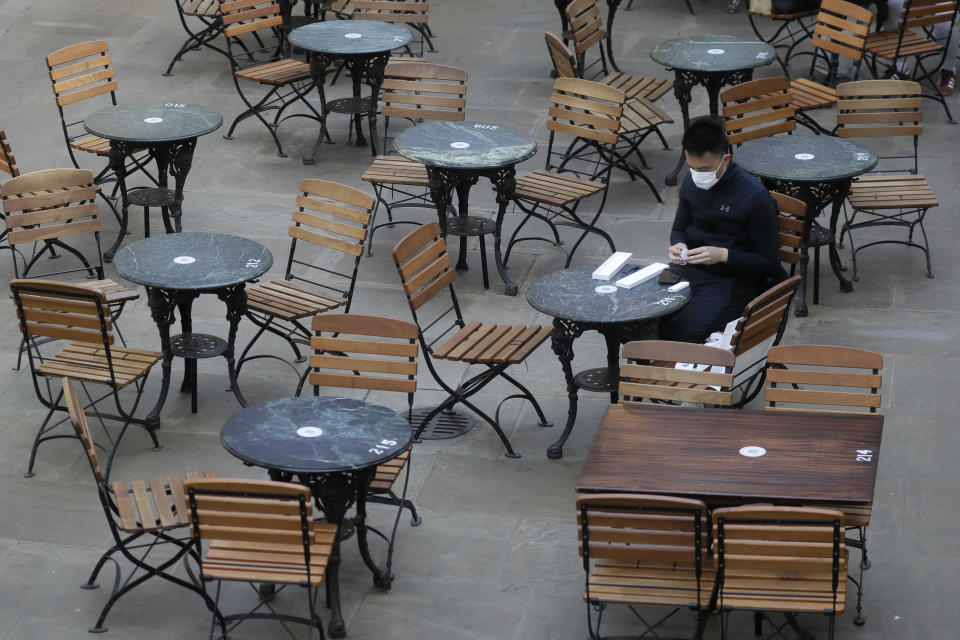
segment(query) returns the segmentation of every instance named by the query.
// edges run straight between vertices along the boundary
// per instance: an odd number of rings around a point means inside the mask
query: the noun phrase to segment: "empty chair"
[[[776,77],[749,81],[732,87],[719,94],[723,107],[724,123],[730,147],[736,147],[748,141],[767,137],[782,133],[792,133],[796,128],[795,112],[790,91],[790,79],[783,77]]]
[[[689,402],[731,407],[733,402],[732,391],[735,356],[731,351],[716,347],[691,343],[653,340],[628,342],[621,350],[621,356],[626,362],[621,364],[620,373],[619,394],[624,401],[654,400],[675,403]]]
[[[814,248],[813,269],[813,304],[819,304],[820,280],[820,248],[830,243],[831,234],[829,230],[807,219],[807,204],[801,200],[784,194],[770,191],[778,210],[778,238],[780,246],[780,259],[786,273],[791,276],[795,275],[800,259],[800,249],[803,243],[805,225],[809,222],[810,228],[805,232],[808,237],[807,248]]]
[[[352,18],[356,20],[374,20],[405,25],[414,31],[414,39],[405,48],[405,55],[398,56],[394,55],[393,58],[402,58],[408,56],[415,58],[424,58],[424,41],[428,44],[430,53],[436,52],[430,37],[428,22],[429,2],[412,0],[354,0]]]
[[[172,75],[173,66],[180,61],[185,53],[205,47],[229,57],[228,53],[221,48],[212,44],[223,32],[223,24],[220,18],[218,0],[173,0],[182,26],[188,37],[171,60],[163,75],[167,76]]]
[[[4,131],[0,128],[0,171],[6,173],[12,177],[17,177],[20,173],[11,147],[5,135]]]
[[[773,46],[776,52],[777,59],[785,75],[789,76],[788,66],[791,58],[798,55],[810,54],[804,51],[797,52],[796,48],[809,40],[812,35],[812,25],[809,19],[817,14],[817,8],[786,12],[779,12],[772,6],[768,9],[758,9],[759,3],[751,0],[748,5],[747,15],[752,29],[758,38]],[[760,23],[772,22],[776,27],[770,35],[765,37],[761,32]]]

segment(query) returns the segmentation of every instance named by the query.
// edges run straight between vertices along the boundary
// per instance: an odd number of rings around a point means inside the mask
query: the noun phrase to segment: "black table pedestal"
[[[618,403],[619,365],[620,345],[636,340],[649,340],[658,338],[659,318],[623,323],[591,323],[559,318],[555,318],[553,322],[554,329],[551,335],[551,348],[560,361],[566,383],[569,402],[567,421],[559,439],[547,448],[547,457],[551,459],[562,458],[562,448],[570,434],[576,420],[578,408],[578,390],[582,388],[591,391],[610,392],[611,403]],[[602,334],[606,343],[607,357],[607,367],[605,377],[606,384],[596,384],[597,371],[592,369],[587,377],[584,372],[575,376],[572,367],[574,341],[587,330],[595,330]]]
[[[173,204],[170,208],[170,215],[173,219],[176,233],[183,230],[181,224],[183,192],[186,178],[192,166],[192,161],[197,137],[163,143],[152,143],[148,145],[149,152],[157,164],[157,177],[160,188],[166,189],[168,185],[168,172],[173,175],[175,183],[175,193]],[[116,174],[121,197],[121,207],[120,228],[116,241],[104,254],[104,259],[108,262],[112,260],[127,232],[129,204],[125,179],[125,161],[135,147],[141,147],[143,144],[117,140],[110,140],[109,167]]]

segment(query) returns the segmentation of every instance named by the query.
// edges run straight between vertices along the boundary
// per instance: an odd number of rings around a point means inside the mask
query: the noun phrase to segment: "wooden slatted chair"
[[[855,68],[854,76],[858,75],[873,15],[867,8],[842,0],[823,0],[811,40],[814,54],[810,70],[810,78],[797,78],[791,82],[790,88],[797,113],[797,121],[816,133],[831,133],[832,131],[821,126],[808,112],[833,106],[837,103],[836,86],[840,57],[852,59]],[[821,61],[826,65],[826,74],[822,82],[812,80],[817,63]]]
[[[700,500],[641,494],[599,494],[580,496],[577,501],[580,548],[586,579],[585,599],[590,638],[599,640],[603,609],[609,605],[627,605],[647,628],[643,635],[653,632],[668,616],[651,625],[637,612],[637,607],[689,608],[697,612],[696,639],[702,638],[703,629],[716,601],[715,571],[710,553],[710,528],[707,506]],[[600,610],[595,623],[591,620],[594,607]]]
[[[311,2],[320,2],[319,8],[321,20],[327,20],[326,14],[329,10],[337,19],[352,19],[353,11],[353,0],[307,0]]]
[[[16,177],[20,175],[12,149],[5,135],[4,131],[0,128],[0,171],[6,173],[12,177]]]
[[[929,92],[921,95],[939,102],[945,110],[948,122],[956,124],[945,98],[938,86],[938,72],[944,65],[949,54],[947,43],[956,26],[959,3],[955,0],[904,0],[898,29],[878,31],[869,35],[866,41],[865,51],[868,55],[868,62],[874,77],[897,72],[897,61],[902,58],[913,58],[914,64],[907,79],[924,84]]]
[[[259,328],[241,353],[237,363],[237,376],[245,362],[269,357],[290,364],[273,352],[249,355],[251,349],[267,331],[284,339],[293,351],[297,362],[306,361],[298,345],[309,345],[313,334],[302,320],[342,307],[349,312],[374,200],[369,195],[351,187],[328,181],[307,179],[300,183],[291,225],[288,230],[291,241],[284,278],[246,288],[248,318]]]
[[[468,75],[465,70],[450,66],[408,61],[389,62],[385,69],[381,97],[381,113],[384,119],[384,144],[383,155],[377,156],[362,176],[363,181],[371,183],[377,199],[372,215],[367,244],[367,256],[371,255],[374,235],[377,229],[396,224],[421,224],[420,220],[394,220],[393,211],[400,208],[424,208],[435,211],[435,207],[430,197],[428,176],[425,165],[388,152],[390,119],[403,119],[415,124],[420,121],[464,121]],[[382,204],[387,214],[387,222],[375,224],[377,213]],[[486,254],[481,234],[481,253]]]
[[[416,380],[419,330],[415,324],[395,319],[346,313],[317,315],[313,320],[312,327],[315,334],[311,342],[313,353],[310,358],[309,381],[314,387],[314,394],[319,395],[321,387],[397,392],[407,394],[407,419],[412,422],[414,394],[416,390]],[[377,467],[375,476],[368,488],[367,502],[395,505],[398,509],[389,537],[371,527],[388,542],[388,549],[386,573],[391,574],[395,538],[402,510],[406,507],[411,513],[411,526],[419,526],[422,521],[412,501],[406,498],[410,469],[411,445],[399,456]],[[400,495],[394,492],[402,475]]]
[[[785,612],[787,620],[778,630],[789,623],[796,625],[794,618],[798,613],[816,613],[828,616],[828,639],[833,640],[837,615],[845,612],[847,555],[842,533],[844,522],[842,513],[835,510],[804,507],[782,507],[759,505],[715,509],[713,513],[715,559],[719,586],[717,607],[723,614],[722,637],[726,640],[729,617],[734,610],[754,611],[757,636],[762,634],[762,620],[769,620],[766,611]]]
[[[202,47],[206,47],[230,58],[228,53],[223,48],[210,44],[223,34],[223,26],[219,13],[219,0],[173,0],[182,26],[188,37],[172,59],[163,75],[168,76],[172,75],[173,66],[189,51],[198,50]]]
[[[507,265],[513,246],[520,242],[534,240],[548,242],[558,247],[562,244],[557,226],[572,226],[581,232],[566,254],[565,268],[569,266],[575,252],[589,233],[596,234],[606,241],[611,251],[616,251],[613,239],[596,225],[606,203],[610,176],[617,157],[615,151],[620,141],[621,118],[625,99],[622,91],[598,83],[580,79],[558,78],[554,83],[547,123],[549,138],[545,168],[517,177],[514,202],[524,217],[511,234],[503,256],[503,265]],[[546,223],[553,237],[518,235],[533,218]],[[595,195],[601,196],[593,216],[588,220],[577,211],[583,201]]]
[[[781,345],[770,349],[767,356],[766,378],[769,385],[765,391],[766,411],[806,411],[840,413],[877,413],[881,405],[883,357],[879,353],[849,347],[814,345]],[[856,537],[846,537],[847,546],[860,549],[859,578],[852,580],[857,587],[856,624],[861,626],[865,621],[862,614],[863,572],[871,567],[866,542],[866,532],[872,513],[872,503],[865,505],[829,505],[829,508],[843,511],[846,530],[855,532]]]
[[[269,131],[277,148],[278,156],[285,157],[277,132],[281,122],[294,117],[304,117],[321,122],[321,116],[307,99],[308,94],[317,86],[311,75],[309,64],[288,57],[280,8],[277,0],[219,0],[220,11],[234,83],[238,93],[247,108],[235,118],[224,138],[230,140],[237,125],[250,117],[258,119]],[[268,87],[268,91],[255,103],[244,88],[249,82]],[[297,102],[306,106],[309,112],[284,115],[285,111]],[[277,111],[271,122],[263,115],[270,111]]]
[[[229,626],[220,637],[225,637],[247,619],[271,619],[279,621],[289,633],[286,622],[306,625],[310,630],[308,638],[325,638],[316,603],[337,532],[337,525],[314,522],[310,490],[299,484],[239,479],[188,479],[184,484],[191,517],[191,532],[198,546],[205,540],[210,544],[201,562],[201,579],[206,582],[217,582],[215,605],[219,607],[223,581],[245,581],[256,591],[259,582],[278,585],[277,594],[288,586],[298,586],[306,589],[309,617],[280,613],[268,606],[269,612],[261,612],[262,602],[257,597],[257,606],[249,612],[223,616]],[[212,623],[210,637],[214,637]]]
[[[758,39],[762,40],[773,46],[776,52],[777,60],[786,76],[790,76],[788,68],[791,58],[801,55],[807,55],[811,52],[795,50],[806,42],[813,36],[813,17],[817,15],[817,8],[787,13],[778,13],[774,9],[764,10],[755,9],[756,2],[750,1],[747,12],[748,19],[752,28]],[[759,28],[762,23],[772,23],[777,26],[771,35],[765,37]],[[784,53],[781,57],[781,49]]]
[[[732,87],[719,94],[723,107],[724,123],[730,147],[736,147],[748,141],[768,137],[782,133],[792,134],[796,127],[795,112],[790,91],[790,80],[784,76],[750,81]]]
[[[611,73],[608,69],[604,41],[608,36],[603,26],[596,0],[574,0],[567,5],[565,12],[570,26],[576,64],[576,77],[599,82],[623,91],[627,99],[643,97],[651,101],[656,101],[673,87],[673,80],[669,78],[636,76],[615,71]],[[587,57],[595,53],[597,57],[591,63],[586,63]],[[595,46],[596,52],[591,51]]]
[[[795,275],[800,259],[800,251],[803,244],[804,226],[806,222],[807,205],[802,200],[783,194],[770,191],[776,204],[778,213],[778,236],[780,260],[785,272],[791,276]],[[820,248],[828,245],[832,236],[829,230],[813,222],[809,231],[808,248],[814,248],[813,269],[813,304],[819,304],[820,280]]]
[[[435,54],[436,50],[429,36],[428,23],[429,2],[425,0],[354,0],[352,17],[356,20],[373,20],[405,25],[414,31],[414,39],[405,47],[403,55],[392,54],[391,60],[399,60],[411,58],[424,58],[424,42],[428,46],[431,53]]]
[[[858,177],[852,182],[847,201],[851,210],[840,231],[840,238],[846,237],[850,245],[854,280],[858,279],[857,254],[865,248],[882,244],[899,244],[920,249],[924,252],[928,279],[933,277],[929,243],[924,225],[926,213],[940,204],[927,181],[918,171],[918,141],[923,129],[920,84],[908,81],[874,80],[846,83],[838,87],[838,136],[844,138],[867,137],[874,146],[883,138],[894,140],[912,139],[912,153],[895,155],[904,145],[885,148],[893,150],[878,155],[881,164],[869,173]],[[878,227],[906,228],[908,239],[881,239],[854,247],[853,230]],[[914,242],[914,231],[920,229],[923,243]]]
[[[530,402],[536,412],[542,426],[549,425],[539,403],[530,391],[506,372],[509,367],[521,363],[551,335],[552,327],[548,325],[511,325],[464,321],[453,285],[455,274],[439,224],[433,220],[413,230],[396,244],[392,253],[413,318],[419,329],[418,335],[427,366],[434,379],[449,396],[426,416],[417,429],[415,439],[438,413],[462,403],[494,428],[504,446],[506,457],[518,457],[499,423],[499,407],[493,419],[469,400],[496,378],[501,378],[516,387],[520,393],[508,396],[499,404],[513,398],[524,398]],[[444,381],[433,362],[437,359],[482,366],[483,371],[453,387]],[[450,294],[450,306],[445,306],[436,301],[431,307],[443,307],[440,312],[427,316],[424,307],[445,290]]]
[[[673,404],[687,402],[729,407],[733,404],[732,390],[735,355],[729,350],[698,344],[667,341],[651,340],[629,342],[621,348],[621,357],[626,361],[621,364],[620,373],[619,393],[624,402],[636,402],[644,400],[661,401]],[[687,363],[679,368],[677,363]]]
[[[161,447],[152,428],[135,416],[151,367],[163,357],[159,352],[114,346],[113,326],[105,294],[87,287],[46,280],[14,279],[10,284],[14,299],[22,337],[26,340],[31,376],[38,399],[47,409],[47,414],[37,433],[31,451],[26,477],[33,477],[38,448],[44,441],[74,436],[56,433],[55,429],[69,418],[50,424],[57,411],[67,412],[67,408],[62,402],[63,390],[56,391],[50,381],[66,377],[83,385],[89,403],[87,407],[95,412],[110,443],[107,477],[121,439],[131,424],[146,429],[157,451]],[[117,416],[98,412],[97,405],[108,397],[112,398],[117,411]],[[132,386],[136,394],[128,410],[120,402],[119,391]],[[87,384],[107,387],[108,392],[95,400],[87,390]],[[43,337],[70,341],[59,350],[48,349]],[[121,421],[122,426],[115,435],[108,430],[103,420]]]
[[[198,593],[212,611],[214,603],[202,588],[177,576],[169,574],[166,570],[188,555],[199,560],[199,555],[190,537],[181,535],[189,524],[189,517],[183,485],[183,476],[176,474],[155,477],[148,480],[111,481],[101,468],[82,402],[69,378],[62,378],[62,384],[64,401],[74,430],[83,447],[95,479],[99,497],[114,545],[101,556],[84,585],[84,589],[98,589],[97,577],[108,561],[115,562],[116,577],[111,595],[102,609],[94,626],[88,630],[94,634],[109,630],[103,626],[111,609],[121,597],[150,578],[158,577]],[[158,561],[148,561],[149,554],[168,545],[173,548],[173,555]],[[134,565],[126,580],[120,580],[122,574],[118,554]],[[186,479],[217,477],[213,470],[201,472],[186,472]]]

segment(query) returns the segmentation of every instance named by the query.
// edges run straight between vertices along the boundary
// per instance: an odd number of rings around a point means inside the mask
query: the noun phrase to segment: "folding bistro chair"
[[[639,402],[644,399],[672,404],[688,402],[730,407],[733,403],[732,391],[735,356],[730,350],[699,344],[668,341],[650,340],[629,342],[622,347],[621,356],[625,361],[620,368],[619,394],[625,403]]]
[[[165,572],[180,560],[189,557],[199,562],[199,553],[190,537],[177,535],[178,530],[186,529],[189,523],[182,477],[178,475],[123,482],[111,482],[101,468],[82,402],[69,378],[62,378],[64,401],[77,437],[82,444],[95,479],[100,500],[114,544],[100,557],[82,589],[98,589],[97,577],[108,561],[114,562],[115,576],[111,596],[102,609],[94,626],[88,630],[93,634],[109,630],[103,626],[110,611],[119,599],[136,587],[155,576],[198,593],[213,612],[214,604],[201,587]],[[147,561],[150,554],[161,549],[166,545],[172,546],[173,554],[161,561]],[[124,581],[118,554],[134,565]],[[213,470],[201,472],[187,472],[187,479],[217,476]]]
[[[589,233],[596,234],[606,241],[611,251],[617,251],[612,238],[596,225],[606,202],[611,172],[617,159],[616,149],[620,141],[619,134],[624,103],[624,92],[601,84],[579,79],[559,78],[555,81],[547,123],[549,138],[545,170],[537,170],[517,178],[513,203],[525,215],[511,234],[504,253],[503,263],[506,267],[514,244],[532,240],[549,242],[558,247],[562,244],[557,226],[569,226],[578,229],[580,234],[566,255],[565,267],[569,266],[575,252]],[[549,227],[552,237],[518,236],[532,218],[541,221]],[[589,197],[600,194],[600,202],[589,220],[578,212],[579,205]],[[566,148],[561,148],[568,137]]]
[[[324,638],[322,624],[317,611],[316,602],[337,531],[336,525],[314,522],[310,490],[302,485],[283,482],[206,478],[187,480],[184,484],[190,512],[191,532],[198,546],[207,540],[209,546],[201,562],[201,580],[216,583],[214,617],[209,638],[213,639],[223,581],[247,582],[257,595],[257,605],[249,612],[229,615],[222,618],[229,626],[220,637],[224,638],[247,619],[276,619],[293,638],[286,623],[304,624],[309,628],[308,638]],[[306,588],[309,617],[297,616],[277,611],[272,603],[279,601],[277,597],[262,599],[255,583],[278,584],[277,595],[291,585]]]
[[[946,45],[956,25],[958,9],[958,0],[905,0],[898,29],[881,31],[870,34],[867,38],[865,47],[871,71],[876,79],[885,74],[897,73],[897,61],[902,58],[914,58],[914,65],[907,78],[926,86],[931,93],[922,93],[923,97],[933,99],[940,103],[945,110],[948,122],[956,124],[945,98],[938,86],[937,74],[945,62],[948,54]],[[946,26],[941,31],[938,26]],[[881,72],[881,64],[885,70]]]
[[[920,249],[925,254],[927,278],[933,278],[929,244],[923,222],[928,210],[939,205],[938,200],[924,177],[918,173],[918,140],[923,131],[921,103],[921,86],[914,81],[874,80],[846,83],[838,87],[837,136],[844,138],[868,137],[872,139],[881,138],[912,140],[912,151],[902,155],[879,155],[880,167],[852,181],[848,197],[851,213],[846,219],[840,231],[840,240],[845,234],[850,244],[854,280],[858,279],[857,253],[868,247],[883,244],[899,244]],[[907,239],[880,239],[855,247],[852,230],[877,227],[898,227],[907,229]],[[920,229],[923,243],[914,242],[914,231]],[[902,144],[893,148],[902,149]]]
[[[277,0],[219,0],[220,12],[228,47],[227,48],[237,92],[247,108],[235,118],[224,138],[230,140],[238,123],[253,116],[266,127],[276,144],[278,156],[285,157],[277,132],[283,120],[295,117],[305,117],[321,122],[321,116],[307,99],[307,94],[317,86],[312,77],[309,64],[290,58],[287,52],[280,8]],[[242,87],[253,82],[270,88],[257,102],[246,94],[250,91]],[[284,117],[285,111],[297,101],[308,107],[309,113],[293,113]],[[272,122],[265,119],[264,113],[276,111]]]
[[[424,58],[424,42],[429,48],[429,53],[437,52],[429,36],[428,21],[429,2],[412,0],[354,0],[352,18],[356,20],[374,20],[405,25],[414,31],[414,38],[405,48],[405,53],[400,56],[392,55],[391,59]]]
[[[811,54],[808,52],[795,52],[796,48],[809,40],[813,34],[813,21],[807,19],[817,15],[818,10],[815,8],[785,13],[777,12],[773,6],[766,10],[760,10],[755,7],[758,3],[750,0],[747,13],[750,25],[757,38],[773,46],[776,52],[777,60],[786,76],[790,76],[788,66],[792,57]],[[770,36],[765,37],[762,33],[759,25],[764,22],[779,24]],[[781,57],[780,50],[785,52]]]
[[[600,627],[605,609],[610,605],[626,605],[647,629],[639,637],[659,637],[655,629],[685,607],[696,612],[697,621],[694,639],[702,638],[703,629],[716,601],[715,571],[710,554],[711,538],[707,506],[700,500],[641,494],[598,494],[580,496],[577,500],[580,552],[586,577],[585,584],[588,630],[592,640],[601,640]],[[638,607],[670,608],[670,612],[652,625],[639,613]],[[595,624],[592,619],[594,609],[597,613]]]
[[[779,253],[781,264],[788,275],[793,276],[796,271],[799,260],[799,250],[802,243],[802,238],[804,223],[806,216],[806,203],[796,198],[775,192],[770,192],[775,201],[778,213],[778,240],[780,247]],[[814,271],[814,301],[818,300],[819,276],[819,244],[815,244]]]
[[[321,387],[328,387],[405,393],[407,397],[407,415],[412,424],[413,402],[416,384],[419,327],[411,323],[389,318],[346,313],[317,315],[311,324],[315,334],[311,342],[313,353],[310,359],[309,380],[315,395],[319,395]],[[395,538],[403,508],[410,510],[412,526],[419,526],[422,521],[412,501],[405,497],[409,480],[411,445],[401,455],[377,467],[375,476],[368,487],[367,502],[394,505],[398,510],[389,537],[374,528],[369,528],[386,540],[388,544],[386,573],[391,574]],[[402,473],[403,477],[399,496],[394,492]]]
[[[879,354],[865,350],[846,347],[817,345],[791,345],[773,347],[768,351],[766,377],[769,384],[765,392],[766,411],[827,411],[833,413],[877,413],[881,403],[883,357]],[[861,550],[858,579],[852,579],[857,588],[857,599],[855,624],[862,625],[865,621],[862,614],[863,572],[871,567],[866,542],[866,532],[872,513],[872,503],[865,505],[829,505],[829,508],[844,512],[845,531],[857,533],[855,538],[847,537],[845,544]]]
[[[181,23],[188,36],[172,59],[163,75],[171,76],[173,67],[187,52],[195,50],[199,51],[201,47],[206,47],[219,53],[229,58],[229,53],[211,43],[223,34],[223,24],[220,18],[218,0],[173,0]]]
[[[293,351],[297,362],[306,361],[298,345],[309,345],[312,337],[311,329],[302,322],[318,314],[342,307],[349,312],[374,200],[369,195],[351,187],[328,181],[307,179],[300,183],[291,225],[288,230],[291,241],[284,278],[246,288],[247,317],[259,328],[241,353],[237,363],[237,376],[245,362],[265,358],[289,362],[273,352],[249,355],[251,349],[266,332],[284,339]]]
[[[500,406],[509,399],[526,398],[536,411],[542,427],[549,425],[537,400],[525,387],[506,372],[509,366],[520,363],[550,336],[553,327],[546,325],[504,325],[464,321],[453,286],[455,274],[438,222],[432,221],[413,230],[397,243],[392,253],[414,321],[418,327],[420,344],[430,373],[449,397],[429,413],[417,428],[415,439],[419,438],[424,429],[436,415],[462,403],[494,428],[505,448],[507,457],[518,458],[499,423]],[[493,418],[472,403],[469,399],[498,377],[515,386],[521,393],[508,396],[501,401]],[[433,363],[434,359],[482,365],[483,371],[455,387],[444,381]],[[438,313],[427,315],[423,307],[445,290],[449,291],[451,304]],[[450,321],[443,319],[452,314]],[[453,330],[453,335],[443,340]]]
[[[130,423],[146,429],[156,451],[161,447],[154,432],[143,420],[134,418],[151,367],[163,357],[161,353],[137,349],[113,346],[113,323],[110,318],[106,297],[103,293],[86,287],[46,280],[15,279],[10,283],[22,335],[27,342],[27,354],[36,395],[47,410],[47,414],[37,433],[30,455],[26,477],[32,477],[38,448],[44,441],[75,436],[58,434],[53,431],[68,418],[50,424],[56,411],[68,411],[62,402],[63,390],[56,392],[50,378],[57,380],[66,377],[80,383],[88,402],[86,408],[94,411],[111,445],[105,475],[109,476],[112,461],[121,440]],[[113,399],[118,415],[100,414],[96,405],[109,397]],[[135,397],[128,410],[123,407],[119,396],[120,390],[133,386]],[[71,341],[68,345],[57,351],[45,348],[44,337]],[[94,400],[87,389],[87,384],[106,386],[109,392]],[[115,436],[106,428],[105,418],[122,422],[122,427]]]
[[[6,173],[12,177],[16,177],[20,175],[12,149],[5,135],[4,131],[0,128],[0,171]]]
[[[363,181],[371,183],[376,197],[376,204],[373,210],[367,244],[367,256],[371,255],[374,234],[379,228],[396,224],[422,224],[418,220],[394,220],[393,211],[400,208],[425,208],[435,213],[436,209],[430,197],[426,166],[389,152],[388,144],[391,119],[405,119],[414,124],[426,120],[463,122],[465,118],[467,83],[467,71],[456,67],[409,61],[389,62],[385,69],[381,97],[381,113],[384,118],[384,144],[383,155],[377,156],[361,177]],[[387,222],[375,223],[377,213],[382,204],[386,212]],[[485,247],[480,250],[485,256]]]
[[[773,622],[765,612],[784,612],[787,620],[774,631],[772,638],[789,624],[803,637],[808,636],[797,624],[796,615],[800,613],[818,613],[828,617],[828,639],[833,640],[837,614],[844,613],[846,593],[847,550],[843,538],[844,515],[836,510],[802,507],[779,507],[764,504],[716,509],[713,513],[715,558],[719,588],[718,609],[723,613],[722,638],[727,639],[730,614],[735,610],[755,611],[755,634],[761,637],[763,621]]]
[[[720,94],[724,124],[730,146],[735,147],[752,140],[768,137],[782,133],[792,134],[796,129],[795,108],[792,104],[791,83],[787,77],[774,77],[750,81],[731,87]]]

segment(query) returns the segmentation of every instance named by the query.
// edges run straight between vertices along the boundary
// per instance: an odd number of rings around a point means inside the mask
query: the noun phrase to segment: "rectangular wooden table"
[[[799,503],[812,506],[821,503],[866,504],[872,502],[884,418],[876,414],[845,415],[841,414],[693,408],[618,404],[607,409],[577,483],[577,492],[634,492],[696,497],[710,504],[740,504],[755,502]]]

